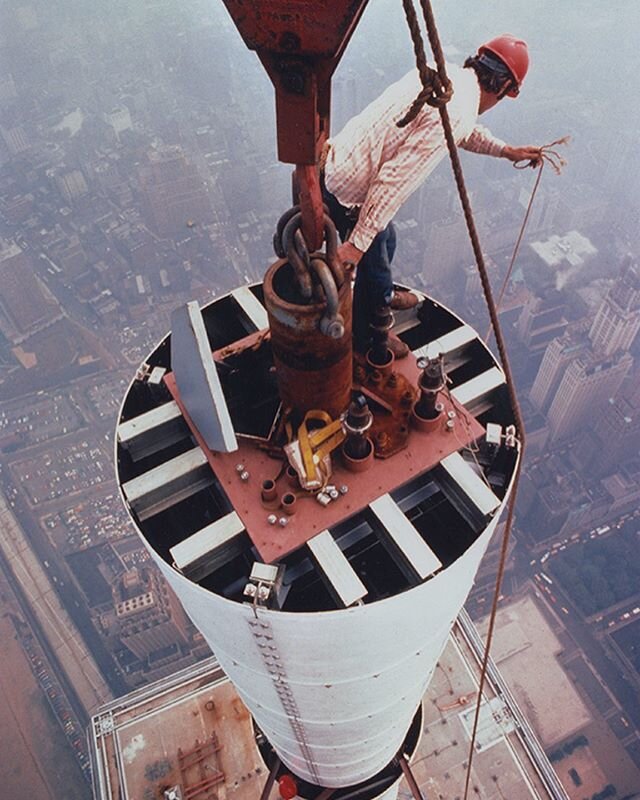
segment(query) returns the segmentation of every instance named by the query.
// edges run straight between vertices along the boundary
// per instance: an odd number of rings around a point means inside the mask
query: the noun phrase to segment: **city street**
[[[67,613],[72,618],[111,689],[115,696],[127,692],[127,686],[98,633],[95,629],[88,610],[85,598],[77,587],[59,554],[52,546],[45,534],[26,507],[22,497],[17,495],[12,510],[29,539],[31,547],[41,563],[47,567],[54,589]],[[3,488],[6,494],[8,488],[6,471],[2,471]]]
[[[630,611],[619,611],[603,614],[598,622],[587,622],[567,593],[551,574],[553,559],[570,546],[589,541],[594,535],[592,531],[586,531],[545,552],[536,559],[521,540],[514,551],[514,567],[506,573],[502,591],[504,595],[503,603],[520,591],[526,591],[533,586],[554,629],[562,629],[568,636],[572,646],[562,655],[562,661],[574,675],[583,695],[587,696],[605,718],[609,726],[639,767],[638,746],[640,742],[640,710],[638,677],[627,674],[612,655],[603,633],[606,629],[607,621],[613,618],[618,625],[622,613],[632,614],[635,601],[628,604]],[[468,606],[476,617],[486,614],[490,607],[493,588],[491,579],[486,579],[472,594]],[[602,535],[616,536],[617,518]]]

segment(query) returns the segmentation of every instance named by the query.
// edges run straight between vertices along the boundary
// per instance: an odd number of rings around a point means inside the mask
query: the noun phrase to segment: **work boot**
[[[390,305],[391,309],[396,310],[407,310],[413,308],[418,305],[419,301],[418,297],[410,291],[400,289],[402,290],[394,290]]]
[[[394,334],[389,334],[387,346],[393,354],[396,360],[406,358],[409,353],[409,347],[400,339]]]

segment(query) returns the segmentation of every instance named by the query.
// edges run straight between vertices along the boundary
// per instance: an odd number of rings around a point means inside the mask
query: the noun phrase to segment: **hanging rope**
[[[465,783],[464,800],[468,798],[469,788],[483,692],[485,684],[490,651],[494,634],[497,606],[503,579],[515,508],[515,501],[521,472],[522,454],[525,443],[525,433],[521,411],[515,392],[513,377],[492,291],[467,191],[447,109],[446,103],[439,103],[437,107],[440,115],[454,175],[486,301],[506,382],[507,389],[519,436],[520,452],[517,461],[509,503],[506,523],[501,545],[499,562],[490,614],[484,655],[481,666],[478,694],[471,737]],[[448,82],[445,64],[434,18],[429,0],[420,0],[429,39],[436,61],[439,79]],[[423,41],[420,36],[420,47],[416,46],[417,38],[412,29],[412,37],[417,56]],[[410,0],[402,0],[406,11]]]
[[[412,39],[417,68],[422,85],[422,89],[403,118],[395,124],[399,127],[404,127],[414,120],[425,104],[435,107],[440,107],[448,103],[452,96],[453,89],[444,69],[436,71],[428,66],[425,53],[419,21],[412,0],[403,0],[403,7]]]
[[[539,167],[535,182],[511,258],[505,277],[500,290],[496,304],[498,313],[501,307],[503,297],[510,280],[513,268],[530,215],[538,188],[540,184],[545,163],[549,163],[557,175],[561,174],[562,169],[566,164],[566,160],[554,148],[559,145],[563,145],[569,143],[570,137],[566,136],[540,148]],[[512,164],[517,169],[524,169],[537,166],[532,161],[527,160]],[[488,341],[492,328],[490,324],[484,339],[485,343]]]

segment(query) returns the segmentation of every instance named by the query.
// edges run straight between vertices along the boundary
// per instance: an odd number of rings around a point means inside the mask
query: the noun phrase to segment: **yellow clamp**
[[[312,480],[322,468],[324,458],[343,442],[345,438],[345,433],[340,419],[332,420],[328,414],[321,410],[310,410],[306,414],[298,430],[298,437],[302,459],[307,480]],[[308,431],[307,422],[312,420],[323,422],[323,427]]]

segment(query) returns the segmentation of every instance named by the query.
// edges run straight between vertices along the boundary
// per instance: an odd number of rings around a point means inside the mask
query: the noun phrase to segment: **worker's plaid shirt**
[[[403,117],[421,88],[417,70],[414,69],[386,90],[383,94],[349,122],[338,135],[331,139],[325,169],[326,188],[346,207],[360,207],[359,219],[348,240],[365,252],[375,235],[385,228],[404,202],[421,184],[445,155],[447,151],[438,109],[425,105],[414,121],[402,129],[395,124]],[[454,137],[459,146],[470,151],[499,157],[505,144],[485,128],[476,124],[480,90],[473,70],[447,65],[447,71],[454,87],[454,94],[448,106]]]

